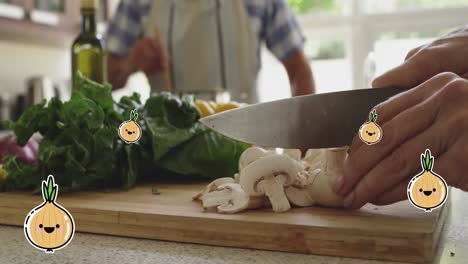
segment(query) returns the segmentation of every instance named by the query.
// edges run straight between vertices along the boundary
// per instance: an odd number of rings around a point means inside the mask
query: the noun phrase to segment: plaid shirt
[[[260,44],[264,42],[268,48],[279,60],[283,61],[297,51],[303,48],[305,40],[295,18],[293,13],[284,0],[242,0],[245,4],[246,11],[251,20],[251,24],[258,39],[257,53],[260,59]],[[144,17],[150,12],[152,0],[121,0],[114,18],[109,27],[107,39],[107,45],[109,52],[121,55],[125,55],[137,39],[143,35],[143,25]]]

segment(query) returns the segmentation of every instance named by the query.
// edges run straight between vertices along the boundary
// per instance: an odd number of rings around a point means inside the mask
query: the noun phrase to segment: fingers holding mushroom
[[[333,192],[332,187],[335,179],[342,174],[342,167],[346,154],[347,148],[338,148],[336,149],[326,149],[321,152],[321,162],[319,163],[311,164],[311,169],[316,168],[320,169],[320,173],[315,177],[313,182],[307,185],[307,190],[316,203],[323,206],[334,207],[339,207],[343,206],[343,198]]]
[[[222,178],[214,181],[193,198],[202,201],[204,208],[217,210],[223,213],[233,213],[248,209],[258,208],[270,205],[275,212],[283,212],[289,210],[292,205],[303,207],[318,205],[333,207],[341,207],[343,203],[343,198],[332,191],[332,186],[335,178],[342,174],[342,167],[346,154],[347,148],[327,149],[309,150],[302,160],[300,150],[284,150],[283,154],[278,154],[271,150],[266,150],[255,146],[245,151],[241,156],[239,162],[239,173],[233,178]]]

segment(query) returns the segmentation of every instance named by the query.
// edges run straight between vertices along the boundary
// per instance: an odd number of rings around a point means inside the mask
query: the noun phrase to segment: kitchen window
[[[16,19],[17,20],[23,19],[25,16],[25,12],[22,6],[19,5],[17,1],[11,0],[0,0],[0,18]]]
[[[412,49],[446,34],[455,29],[467,24],[468,0],[314,0],[287,0],[296,13],[298,20],[307,39],[305,53],[311,64],[318,93],[352,89],[367,88],[374,77],[400,64],[404,59],[406,53]],[[290,96],[288,77],[282,65],[264,49],[262,56],[262,69],[259,76],[260,101],[266,101],[280,99]]]

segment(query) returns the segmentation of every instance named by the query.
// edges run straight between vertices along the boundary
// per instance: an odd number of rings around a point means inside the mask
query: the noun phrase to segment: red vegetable
[[[18,146],[15,138],[13,135],[9,135],[4,138],[0,140],[0,163],[2,163],[5,157],[11,155],[16,155],[18,160],[18,161],[29,164],[37,164],[38,160],[37,161],[38,143],[31,138],[24,147]]]

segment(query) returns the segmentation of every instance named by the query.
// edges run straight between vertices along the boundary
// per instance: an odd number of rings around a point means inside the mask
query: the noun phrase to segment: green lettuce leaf
[[[40,193],[41,181],[50,174],[55,176],[56,183],[60,185],[61,191],[72,191],[119,188],[130,188],[145,177],[149,175],[152,180],[158,177],[169,176],[176,180],[225,177],[233,176],[237,171],[239,156],[249,146],[225,137],[198,122],[200,115],[196,106],[194,96],[177,97],[169,93],[161,93],[150,97],[143,106],[138,94],[122,97],[119,102],[113,102],[110,84],[103,85],[93,82],[78,74],[79,90],[73,91],[70,101],[62,102],[56,97],[47,102],[43,101],[27,109],[17,122],[5,122],[6,126],[12,129],[16,135],[18,144],[24,145],[34,133],[38,132],[44,137],[39,145],[38,157],[39,165],[27,165],[17,162],[14,157],[9,157],[3,166],[9,175],[3,186],[5,190],[22,190],[35,189]],[[123,121],[128,120],[133,109],[138,113],[138,123],[142,129],[142,136],[138,142],[133,144],[126,144],[118,136],[118,127]]]
[[[154,161],[157,161],[167,154],[171,149],[188,140],[198,133],[196,123],[200,116],[195,104],[195,100],[193,96],[187,96],[181,100],[174,96],[168,93],[162,93],[148,99],[143,109],[142,118],[147,128],[148,132],[147,136],[151,138],[153,157]]]
[[[151,143],[153,155],[153,160],[159,167],[178,174],[185,175],[196,175],[208,178],[231,177],[238,171],[238,162],[240,155],[249,145],[228,138],[217,133],[198,122],[200,116],[195,104],[195,99],[192,95],[179,99],[167,93],[162,93],[152,97],[146,102],[143,111],[143,119],[146,127],[147,137],[151,139]]]
[[[202,131],[183,144],[173,149],[165,156],[160,161],[161,166],[169,170],[180,174],[195,175],[200,175],[207,178],[214,179],[222,177],[231,177],[238,172],[238,164],[239,158],[243,151],[248,148],[247,144],[235,141],[217,133],[206,127],[200,129]],[[199,124],[200,127],[204,125]]]

